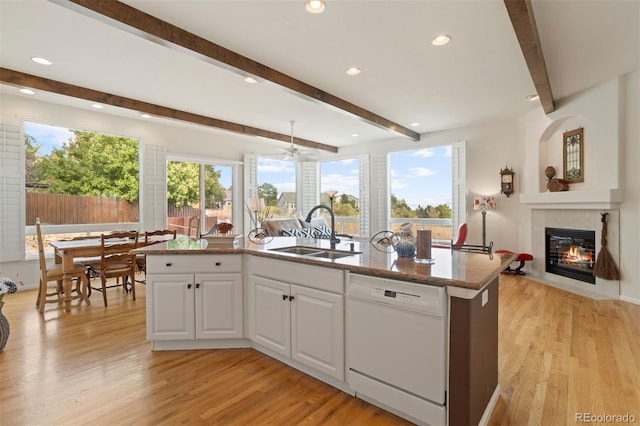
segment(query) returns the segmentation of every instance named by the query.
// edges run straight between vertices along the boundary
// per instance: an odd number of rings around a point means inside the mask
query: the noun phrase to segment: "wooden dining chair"
[[[177,236],[177,230],[163,229],[165,230],[146,231],[144,237],[144,241],[140,243],[140,246],[146,246],[163,242],[171,239],[175,240]],[[139,273],[144,272],[146,273],[146,256],[142,254],[136,255],[136,260],[137,270]],[[138,282],[144,283],[144,280],[138,280]]]
[[[137,247],[138,243],[138,231],[125,231],[123,232],[116,232],[106,235],[101,235],[101,247],[100,262],[90,265],[96,275],[99,275],[101,282],[101,287],[89,286],[89,295],[92,290],[101,291],[103,295],[104,307],[108,306],[107,297],[107,288],[122,287],[127,293],[131,292],[134,300],[136,300],[135,289],[135,276],[136,268],[135,255],[129,252]],[[118,280],[113,284],[107,285],[108,278],[121,278],[122,282]]]
[[[61,264],[47,265],[44,249],[44,245],[40,223],[40,219],[36,219],[36,227],[39,256],[40,274],[40,279],[39,288],[36,305],[40,313],[44,312],[45,303],[61,303],[65,300],[62,285],[63,273]],[[74,263],[71,273],[72,278],[76,280],[76,284],[72,289],[71,300],[79,299],[81,304],[83,300],[88,304],[90,304],[87,293],[89,285],[89,279],[86,266],[80,263]],[[48,284],[54,282],[55,287]]]

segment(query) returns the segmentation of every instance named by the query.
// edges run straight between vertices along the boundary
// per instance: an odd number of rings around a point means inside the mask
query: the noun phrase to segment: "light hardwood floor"
[[[254,350],[247,349],[153,352],[145,337],[145,309],[144,286],[140,285],[135,303],[119,289],[109,290],[109,308],[104,308],[99,297],[93,297],[92,306],[74,306],[68,315],[51,303],[41,316],[34,307],[36,291],[22,291],[5,297],[4,313],[11,322],[11,337],[4,352],[0,354],[0,425],[73,425],[194,424],[264,425],[269,424],[398,425],[407,424],[403,420],[307,376]],[[502,276],[500,287],[499,381],[503,392],[490,422],[495,425],[554,425],[575,424],[575,413],[618,415],[631,414],[640,424],[640,306],[618,301],[595,301],[542,285],[521,277]]]

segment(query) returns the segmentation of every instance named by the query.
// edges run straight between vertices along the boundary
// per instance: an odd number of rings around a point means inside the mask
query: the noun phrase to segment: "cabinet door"
[[[195,338],[194,305],[194,296],[195,292],[193,274],[147,274],[146,281],[147,325],[147,340],[182,340]]]
[[[340,380],[344,380],[344,299],[342,295],[295,285],[291,285],[291,312],[292,358],[315,369]]]
[[[195,279],[195,322],[196,338],[214,339],[219,338],[243,338],[243,306],[242,283],[242,274],[196,274]]]
[[[289,357],[291,352],[290,321],[289,284],[250,274],[248,287],[249,291],[248,299],[249,337],[254,341],[276,352]]]

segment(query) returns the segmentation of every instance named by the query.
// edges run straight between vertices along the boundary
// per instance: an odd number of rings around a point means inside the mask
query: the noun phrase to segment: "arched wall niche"
[[[538,167],[539,173],[538,192],[546,192],[547,179],[544,172],[548,166],[554,167],[556,171],[556,178],[563,179],[563,133],[567,131],[582,128],[584,129],[584,162],[585,178],[584,182],[571,184],[571,190],[587,190],[593,188],[593,183],[597,180],[595,163],[597,136],[593,123],[581,115],[567,115],[552,121],[541,133],[538,142],[538,154],[539,162]]]

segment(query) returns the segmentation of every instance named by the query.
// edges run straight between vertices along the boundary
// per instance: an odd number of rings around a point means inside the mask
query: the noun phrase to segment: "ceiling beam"
[[[291,94],[322,105],[380,128],[391,131],[415,141],[420,141],[420,134],[356,105],[239,54],[121,2],[117,1],[85,0],[49,0],[54,3],[98,20],[106,24],[184,54],[190,55],[200,60],[219,66],[243,76],[249,75],[259,80],[270,83]]]
[[[518,40],[542,106],[545,113],[548,114],[555,110],[553,95],[539,37],[531,2],[530,0],[504,0],[505,5]]]
[[[290,143],[292,136],[200,115],[137,100],[44,78],[0,67],[0,82],[17,87],[26,87],[85,100],[127,109],[149,114],[153,116],[176,120],[220,129],[244,135],[255,136]],[[295,137],[294,143],[301,146],[337,153],[337,147]]]

